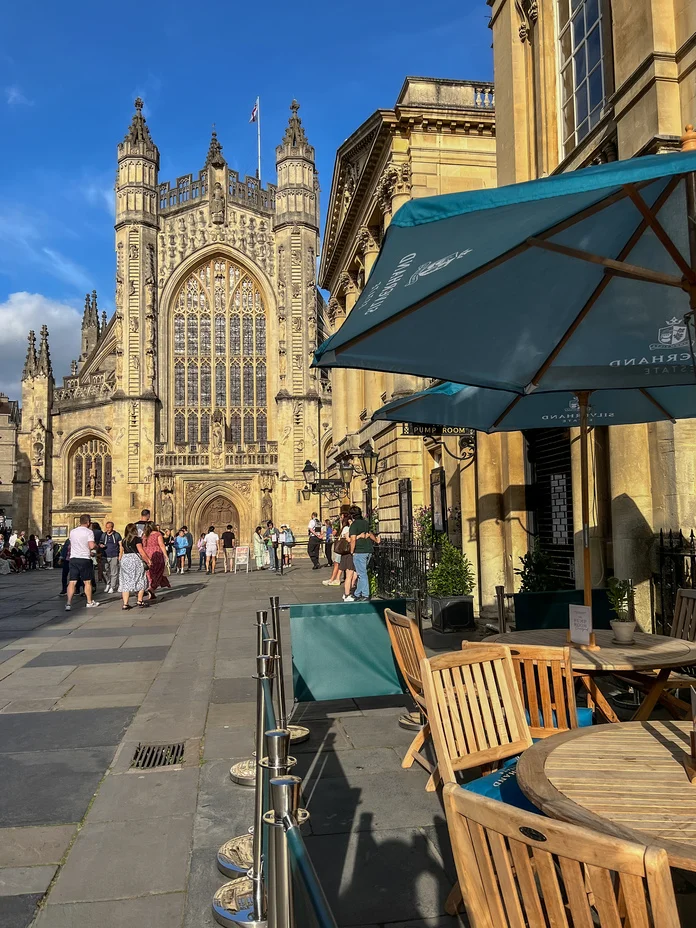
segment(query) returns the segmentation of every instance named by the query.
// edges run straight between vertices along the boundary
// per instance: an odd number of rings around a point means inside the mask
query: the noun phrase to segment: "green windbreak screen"
[[[404,690],[393,655],[384,617],[384,608],[403,613],[407,610],[405,600],[381,600],[367,603],[300,604],[289,606],[293,667],[294,696],[297,701],[302,702],[401,694]]]

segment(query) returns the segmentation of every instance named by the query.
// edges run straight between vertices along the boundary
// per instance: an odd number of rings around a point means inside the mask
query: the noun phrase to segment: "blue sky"
[[[114,265],[113,200],[116,148],[130,122],[135,95],[144,97],[148,123],[161,155],[160,181],[202,169],[214,122],[230,167],[252,175],[256,166],[256,133],[248,118],[257,94],[261,99],[263,180],[274,180],[274,150],[282,136],[293,96],[300,100],[303,123],[316,152],[322,190],[322,217],[327,204],[336,147],[375,109],[392,106],[406,74],[471,79],[492,79],[491,34],[487,27],[489,9],[483,0],[423,4],[407,0],[307,2],[299,6],[273,1],[264,4],[123,2],[117,5],[71,0],[63,4],[41,1],[5,5],[0,48],[0,388],[16,396],[27,330],[48,323],[56,377],[67,373],[70,359],[79,352],[81,308],[86,290],[98,289],[100,306],[112,314]],[[292,50],[297,44],[310,49],[304,54]]]

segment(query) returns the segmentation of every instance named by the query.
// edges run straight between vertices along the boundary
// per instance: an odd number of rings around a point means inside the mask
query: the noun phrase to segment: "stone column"
[[[606,489],[606,472],[607,432],[606,428],[593,428],[588,436],[588,469],[590,480],[589,494],[590,512],[590,544],[592,583],[593,589],[605,585],[607,557],[606,551],[607,533],[606,514],[607,510]],[[584,589],[584,577],[582,523],[580,436],[580,428],[572,428],[571,434],[572,497],[573,505],[573,526],[575,561],[575,585],[577,589]]]
[[[614,574],[621,579],[632,579],[635,587],[636,618],[642,628],[649,630],[651,619],[650,585],[651,571],[651,552],[654,542],[653,515],[650,458],[648,451],[649,439],[648,425],[636,425],[614,426],[609,429],[610,458],[611,462],[610,483],[612,522],[612,539]]]
[[[476,479],[477,485],[478,542],[481,612],[496,615],[496,605],[495,586],[506,584],[506,578],[502,504],[503,500],[503,492],[501,476],[501,434],[477,433]]]
[[[339,436],[339,440],[349,433],[358,431],[360,427],[359,413],[364,409],[363,370],[344,369],[344,397],[345,419],[347,426],[347,430]],[[360,294],[357,282],[357,274],[351,270],[347,270],[339,277],[339,284],[345,295],[345,305],[346,317],[348,315],[357,301]]]
[[[358,251],[362,253],[365,279],[365,286],[368,287],[368,281],[379,252],[379,230],[374,227],[364,226],[359,230],[357,239]],[[385,374],[377,371],[364,371],[364,396],[369,418],[382,404],[382,395],[385,391]]]

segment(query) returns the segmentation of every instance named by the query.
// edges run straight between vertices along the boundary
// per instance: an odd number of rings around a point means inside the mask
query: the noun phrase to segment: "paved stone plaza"
[[[123,612],[116,596],[102,597],[102,608],[87,612],[81,598],[70,613],[64,611],[58,570],[0,578],[0,924],[5,928],[203,928],[214,924],[210,909],[213,892],[225,881],[215,867],[215,852],[225,840],[246,830],[252,819],[253,791],[234,785],[229,778],[230,762],[250,756],[253,741],[255,609],[267,607],[271,593],[288,603],[337,600],[337,589],[325,586],[303,563],[283,578],[267,573],[207,577],[196,572],[172,579],[173,588],[151,609]],[[430,926],[454,926],[442,908],[454,876],[439,797],[424,792],[425,774],[420,768],[401,770],[401,757],[412,736],[397,726],[401,698],[301,705],[296,714],[311,730],[311,740],[294,748],[311,818],[306,842],[340,926]],[[186,742],[182,768],[147,772],[128,769],[136,746],[140,742]]]

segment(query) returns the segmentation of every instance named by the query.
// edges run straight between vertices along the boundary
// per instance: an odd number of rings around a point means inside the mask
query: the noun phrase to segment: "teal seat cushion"
[[[543,814],[522,792],[517,782],[516,767],[518,758],[514,757],[499,770],[462,785],[463,789],[513,806],[537,814]]]

